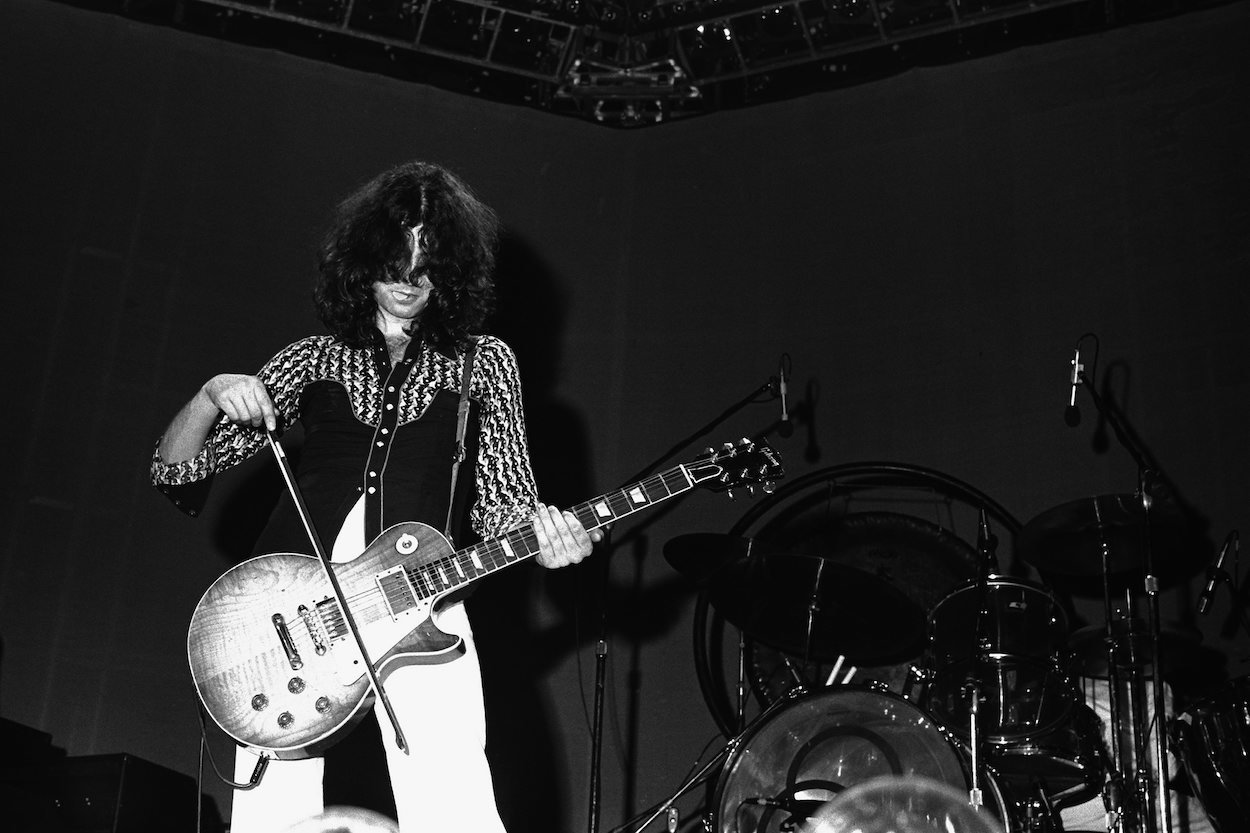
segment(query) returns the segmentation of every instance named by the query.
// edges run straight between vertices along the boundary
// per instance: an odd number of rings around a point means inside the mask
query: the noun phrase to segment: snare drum
[[[871,688],[847,685],[824,689],[801,697],[766,715],[741,736],[721,771],[714,799],[712,832],[719,833],[775,833],[790,830],[845,789],[880,776],[922,776],[946,784],[967,795],[971,784],[968,757],[919,707],[895,694]],[[980,780],[985,808],[1001,824],[1006,824],[1008,809],[997,781],[986,771]]]
[[[1048,801],[1057,809],[1069,807],[1097,796],[1102,789],[1108,764],[1099,718],[1092,708],[1080,703],[1073,710],[1069,721],[1057,728],[1026,741],[991,747],[987,758],[1001,780],[1012,786],[1013,795],[1034,798],[1039,790],[1044,793]]]
[[[975,582],[957,589],[940,601],[930,614],[928,660],[932,674],[927,703],[930,712],[948,729],[966,740],[969,735],[970,698],[967,686],[980,662],[981,693],[980,726],[984,738],[995,744],[1010,743],[1044,734],[1064,724],[1077,700],[1059,659],[1067,634],[1067,616],[1048,590],[1020,579],[991,576],[985,585],[984,614]],[[981,638],[977,639],[979,618]]]

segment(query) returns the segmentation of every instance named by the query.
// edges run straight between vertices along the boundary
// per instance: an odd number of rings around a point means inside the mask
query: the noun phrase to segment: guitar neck
[[[531,527],[527,525],[510,531],[499,537],[464,548],[419,569],[443,568],[439,573],[440,582],[421,582],[432,586],[429,595],[476,580],[503,568],[537,555],[539,551],[538,541]],[[589,532],[692,489],[697,484],[687,465],[680,465],[626,487],[572,507],[571,511]],[[422,578],[419,574],[411,578]]]

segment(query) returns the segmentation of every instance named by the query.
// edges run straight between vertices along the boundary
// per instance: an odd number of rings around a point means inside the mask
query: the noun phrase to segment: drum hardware
[[[1182,536],[1179,511],[1159,505],[1159,524],[1154,524],[1151,499],[1114,494],[1073,501],[1047,511],[1025,525],[1017,544],[1018,553],[1041,571],[1067,576],[1099,575],[1106,617],[1103,625],[1074,634],[1071,669],[1109,680],[1110,737],[1105,794],[1109,823],[1152,833],[1159,829],[1155,808],[1167,815],[1163,749],[1156,749],[1153,774],[1148,751],[1152,737],[1161,742],[1158,732],[1151,736],[1142,700],[1143,683],[1149,683],[1151,695],[1161,702],[1161,678],[1153,669],[1163,668],[1157,607],[1158,577],[1151,572],[1151,543]],[[1130,611],[1135,597],[1131,587],[1117,582],[1116,577],[1137,571],[1151,615],[1145,622],[1116,615],[1112,597],[1123,591]],[[1171,832],[1170,818],[1162,818],[1162,831]],[[1101,568],[1096,572],[1090,563],[1096,560]]]
[[[1125,425],[1117,406],[1101,397],[1077,358],[1073,363],[1073,406],[1077,387],[1084,387],[1102,418],[1110,425],[1118,443],[1136,463],[1138,476],[1133,495],[1104,495],[1074,501],[1051,509],[1026,524],[1017,540],[1017,552],[1041,572],[1073,577],[1100,577],[1104,607],[1111,729],[1109,781],[1125,784],[1125,790],[1107,790],[1108,816],[1137,831],[1171,833],[1163,725],[1164,707],[1162,673],[1152,673],[1148,679],[1153,713],[1158,716],[1153,733],[1142,723],[1140,701],[1133,697],[1127,719],[1123,712],[1121,677],[1126,676],[1131,684],[1141,679],[1142,662],[1129,639],[1130,666],[1123,670],[1117,654],[1112,598],[1114,584],[1136,590],[1145,599],[1150,669],[1163,670],[1158,596],[1162,581],[1161,567],[1178,579],[1198,537],[1178,503],[1163,498],[1163,478]],[[1118,740],[1127,734],[1131,738],[1135,762],[1128,770]],[[1153,767],[1146,765],[1149,746],[1153,746]]]
[[[1201,802],[1218,833],[1240,833],[1250,828],[1250,677],[1241,677],[1232,681],[1216,694],[1193,703],[1176,717],[1169,726],[1170,739],[1196,798]]]
[[[968,803],[975,808],[983,806],[980,785],[982,739],[980,729],[980,716],[982,697],[982,673],[985,669],[984,649],[988,641],[986,629],[989,616],[987,592],[989,576],[996,572],[997,562],[995,551],[997,541],[989,532],[987,513],[983,507],[979,510],[978,531],[978,551],[980,563],[976,580],[976,590],[978,602],[971,654],[973,658],[972,673],[961,690],[969,705],[968,718],[969,749],[971,757],[971,780]]]
[[[910,664],[899,693],[904,699],[916,703],[923,703],[927,701],[930,676],[927,670],[914,664]]]
[[[1035,783],[1031,793],[1025,798],[1017,800],[1017,814],[1020,826],[1025,833],[1049,833],[1062,829],[1054,806],[1043,785]]]
[[[1123,830],[1124,822],[1123,805],[1123,779],[1118,770],[1113,768],[1108,771],[1103,795],[1104,805],[1106,809],[1106,824],[1108,833],[1119,833]]]
[[[981,739],[979,729],[979,706],[981,698],[979,687],[974,680],[965,686],[966,695],[970,703],[969,716],[969,748],[971,760],[970,767],[970,775],[969,804],[975,808],[980,808],[982,804],[982,792],[980,788],[980,776],[982,765],[980,759]]]
[[[1240,677],[1228,682],[1219,692],[1194,702],[1169,721],[1168,737],[1194,795],[1202,805],[1217,833],[1230,833],[1250,829],[1250,678]],[[1196,609],[1201,616],[1209,614],[1218,583],[1226,582],[1230,585],[1234,606],[1229,616],[1235,616],[1243,631],[1250,636],[1250,622],[1246,617],[1243,592],[1223,565],[1230,551],[1234,555],[1235,572],[1239,567],[1239,531],[1234,529],[1226,537],[1214,562],[1207,570],[1207,581],[1199,597]]]

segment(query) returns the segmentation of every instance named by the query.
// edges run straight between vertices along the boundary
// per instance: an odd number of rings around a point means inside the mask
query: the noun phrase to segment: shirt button
[[[380,432],[384,435],[389,434],[389,429],[387,428],[382,428]]]
[[[376,493],[376,488],[371,486],[367,490],[369,494],[373,494]]]
[[[387,390],[390,392],[394,392],[395,391],[395,387],[393,386],[388,386]]]
[[[377,474],[376,472],[372,471],[368,473],[370,478],[376,478]]]
[[[394,405],[389,403],[385,405],[386,409],[387,410],[392,410],[394,407]]]
[[[384,447],[385,443],[383,441],[379,441],[376,443],[377,447]]]

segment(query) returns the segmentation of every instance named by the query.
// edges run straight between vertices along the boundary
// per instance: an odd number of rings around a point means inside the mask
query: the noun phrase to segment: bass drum
[[[924,777],[969,794],[970,770],[966,756],[918,706],[890,692],[855,686],[839,686],[801,696],[764,715],[740,737],[723,768],[715,791],[712,829],[718,833],[779,833],[793,830],[813,812],[847,788],[881,776]],[[1007,805],[995,779],[988,773],[980,780],[984,806],[1000,825],[1008,825]]]

